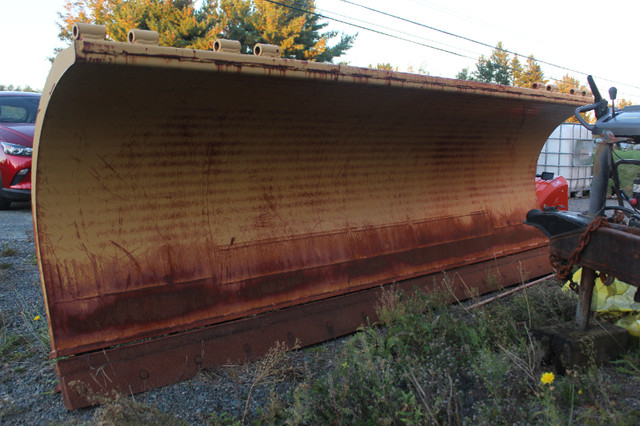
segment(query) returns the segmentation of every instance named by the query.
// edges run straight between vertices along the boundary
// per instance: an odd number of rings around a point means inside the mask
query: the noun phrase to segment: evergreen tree
[[[476,70],[471,73],[470,80],[474,81],[487,82],[493,82],[495,71],[495,66],[483,55],[481,55],[476,64]]]
[[[510,59],[509,52],[503,47],[502,42],[498,42],[490,57],[480,56],[476,64],[476,70],[469,75],[469,71],[466,67],[458,73],[456,78],[460,79],[477,81],[522,87],[531,87],[532,83],[537,82],[546,83],[542,69],[535,59],[533,55],[528,57],[525,68],[520,62],[518,55],[514,54],[512,59]]]
[[[471,80],[472,78],[469,72],[469,68],[468,67],[464,67],[460,72],[459,71],[455,78],[461,80]]]
[[[499,41],[488,60],[483,54],[479,59],[476,65],[476,70],[471,74],[471,79],[477,81],[507,85],[511,84],[511,76],[509,62],[509,54],[503,47],[502,42]]]
[[[511,76],[509,64],[509,55],[507,51],[503,48],[502,42],[498,42],[498,43],[491,56],[489,60],[495,65],[495,70],[494,79],[495,83],[500,84],[507,85],[511,84]]]

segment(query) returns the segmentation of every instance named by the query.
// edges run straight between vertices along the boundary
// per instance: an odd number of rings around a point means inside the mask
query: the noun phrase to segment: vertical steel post
[[[588,216],[592,218],[604,215],[610,170],[610,166],[612,151],[612,147],[604,137],[597,144],[596,155],[594,163],[594,167],[589,210]],[[576,310],[576,314],[575,323],[578,330],[586,330],[588,325],[591,303],[596,276],[596,271],[592,269],[583,266],[579,292],[578,304]]]
[[[596,275],[596,271],[590,268],[583,267],[579,289],[579,297],[576,312],[575,322],[577,330],[587,330],[591,304]]]
[[[594,162],[593,178],[592,183],[590,201],[590,206],[588,214],[591,218],[604,215],[604,208],[606,204],[606,200],[608,185],[608,181],[610,173],[610,166],[612,151],[611,145],[603,138],[597,143],[597,147]]]

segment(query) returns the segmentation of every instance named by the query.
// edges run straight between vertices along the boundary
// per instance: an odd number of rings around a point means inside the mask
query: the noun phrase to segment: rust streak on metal
[[[127,394],[141,392],[193,377],[202,368],[211,368],[229,363],[240,363],[260,356],[268,351],[275,341],[283,341],[293,346],[298,339],[304,346],[350,333],[361,325],[378,320],[374,308],[378,302],[381,292],[395,289],[411,292],[418,286],[426,291],[440,290],[450,295],[451,300],[469,297],[469,290],[464,283],[481,283],[480,292],[497,289],[505,284],[519,280],[522,268],[537,277],[550,271],[547,261],[548,249],[542,248],[450,270],[445,274],[439,273],[319,301],[207,327],[134,344],[62,359],[55,363],[61,380],[64,400],[68,410],[90,405],[87,394],[109,394],[113,389]],[[487,281],[489,275],[495,280],[490,287]],[[70,386],[73,381],[77,386]],[[79,392],[82,388],[86,393]]]

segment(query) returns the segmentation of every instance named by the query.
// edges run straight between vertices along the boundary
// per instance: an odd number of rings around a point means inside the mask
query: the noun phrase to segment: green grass
[[[258,424],[602,424],[636,424],[640,422],[640,412],[627,409],[621,402],[628,392],[618,385],[628,378],[629,382],[640,381],[640,348],[636,347],[606,371],[592,364],[561,374],[545,363],[540,344],[531,338],[530,329],[572,320],[575,309],[575,296],[561,291],[559,283],[551,281],[471,310],[462,304],[447,305],[444,295],[407,294],[392,292],[384,294],[378,309],[381,324],[366,326],[349,339],[334,366],[321,375],[307,378],[286,398],[275,398],[277,409],[260,411],[250,420]],[[220,413],[211,418],[219,424],[233,424],[239,420]],[[556,373],[553,383],[541,383],[542,373]]]
[[[0,257],[11,257],[16,255],[17,254],[17,250],[9,246],[5,243],[4,243],[0,249]]]
[[[630,197],[632,196],[632,190],[633,180],[638,178],[638,174],[640,171],[640,167],[632,165],[620,165],[618,169],[621,187],[626,194]],[[630,150],[614,150],[614,161],[621,159],[629,159],[640,160],[640,151]],[[614,183],[610,179],[609,187]]]
[[[6,362],[25,359],[37,354],[44,358],[48,356],[50,349],[50,339],[47,322],[43,315],[40,315],[36,306],[33,301],[29,301],[22,297],[15,290],[16,297],[16,301],[18,312],[15,316],[20,319],[17,321],[20,325],[11,327],[7,324],[9,314],[0,312],[0,362]]]
[[[463,423],[482,419],[496,423],[509,423],[513,421],[533,421],[536,397],[524,404],[512,404],[519,395],[535,394],[538,363],[535,346],[528,337],[524,324],[528,322],[529,308],[520,301],[508,310],[499,303],[483,309],[468,311],[462,305],[446,306],[434,298],[418,294],[415,298],[400,294],[389,298],[379,310],[386,327],[367,327],[350,341],[337,369],[314,383],[296,399],[297,403],[290,409],[299,423],[366,424],[377,419],[383,424],[407,423],[418,424]]]
[[[3,243],[1,247],[0,248],[0,258],[12,257],[16,255],[18,251],[8,245],[7,243]],[[11,268],[12,264],[8,262],[0,262],[0,270],[7,270]]]
[[[7,361],[13,361],[25,359],[29,355],[27,350],[29,342],[23,335],[15,333],[8,333],[4,330],[0,332],[0,359]]]

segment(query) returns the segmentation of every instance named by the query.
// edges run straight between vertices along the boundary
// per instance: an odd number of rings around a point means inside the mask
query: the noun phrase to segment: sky
[[[618,87],[618,97],[640,103],[640,56],[636,47],[637,35],[637,20],[640,4],[637,0],[598,1],[588,0],[563,0],[531,2],[508,0],[316,0],[317,13],[330,17],[328,29],[358,35],[352,48],[337,60],[363,67],[380,63],[389,63],[400,71],[421,70],[429,75],[452,78],[466,66],[472,72],[480,55],[490,56],[493,47],[501,40],[505,49],[526,56],[535,55],[548,79],[560,79],[567,73],[586,85],[586,74],[593,74],[603,96],[611,85]],[[54,48],[66,46],[58,37],[57,13],[63,10],[64,0],[0,0],[0,84],[42,89],[47,77]],[[360,27],[348,25],[337,21],[347,21]],[[357,3],[378,11],[367,10]]]

